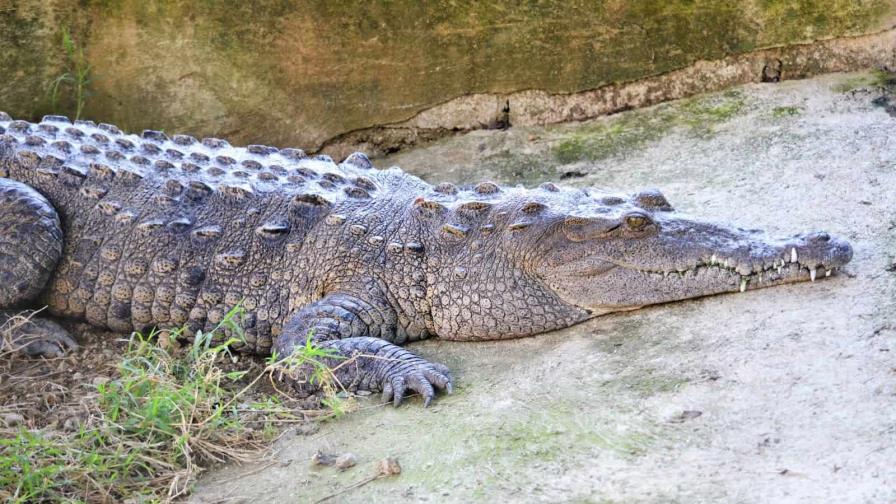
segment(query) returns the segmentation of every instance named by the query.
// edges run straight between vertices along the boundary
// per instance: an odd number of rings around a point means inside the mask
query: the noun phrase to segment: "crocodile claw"
[[[11,349],[22,352],[29,357],[59,358],[79,348],[77,342],[69,335],[67,331],[53,321],[39,318],[32,318],[23,324],[12,329],[8,344]]]
[[[382,401],[387,402],[391,401],[396,408],[402,403],[408,390],[415,392],[423,398],[425,408],[429,406],[439,389],[451,395],[453,390],[450,373],[447,367],[436,363],[431,363],[417,357],[413,358],[403,362],[386,372],[382,386]]]

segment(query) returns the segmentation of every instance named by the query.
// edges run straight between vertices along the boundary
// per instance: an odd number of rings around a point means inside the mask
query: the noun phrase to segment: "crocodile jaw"
[[[656,235],[640,242],[621,240],[613,246],[597,244],[595,253],[582,257],[554,270],[549,280],[555,292],[568,303],[585,308],[596,314],[635,309],[643,306],[730,292],[740,292],[789,283],[820,280],[830,276],[852,259],[853,250],[846,241],[823,232],[807,233],[779,240],[766,237],[760,232],[670,217],[659,221],[660,229]]]

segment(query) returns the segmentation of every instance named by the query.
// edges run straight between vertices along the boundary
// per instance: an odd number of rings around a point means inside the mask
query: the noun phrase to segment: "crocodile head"
[[[758,230],[751,230],[694,219],[674,211],[660,191],[650,190],[627,197],[608,195],[576,199],[566,206],[571,211],[547,228],[538,240],[540,251],[534,269],[545,284],[565,302],[597,314],[633,309],[648,305],[728,292],[738,292],[794,282],[815,280],[829,276],[852,258],[852,248],[846,241],[823,232],[804,233],[785,238],[773,238]]]

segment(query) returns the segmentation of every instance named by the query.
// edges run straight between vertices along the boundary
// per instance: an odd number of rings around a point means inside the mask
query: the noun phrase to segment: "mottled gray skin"
[[[601,314],[687,298],[825,277],[852,258],[848,243],[820,232],[773,241],[758,232],[693,220],[674,211],[660,192],[650,190],[627,196],[596,190],[562,189],[548,183],[536,189],[500,187],[487,181],[465,189],[449,184],[434,186],[397,169],[375,170],[363,154],[354,154],[338,165],[325,156],[309,158],[300,150],[258,146],[235,148],[223,141],[145,131],[142,136],[126,135],[113,126],[49,116],[37,125],[0,116],[0,309],[47,304],[50,313],[118,331],[186,327],[185,336],[214,329],[238,302],[246,310],[244,351],[287,355],[309,338],[344,357],[358,357],[336,371],[341,384],[351,389],[379,391],[399,405],[408,388],[421,394],[428,405],[437,389],[451,390],[449,370],[414,356],[397,345],[434,336],[454,340],[484,340],[523,337],[566,327]],[[59,353],[72,343],[53,329],[33,353]],[[299,389],[312,390],[303,367],[292,376]]]

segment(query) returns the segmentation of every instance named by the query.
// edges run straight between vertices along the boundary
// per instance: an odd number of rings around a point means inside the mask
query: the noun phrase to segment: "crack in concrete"
[[[896,26],[872,34],[826,39],[803,44],[767,48],[710,61],[698,60],[683,68],[634,81],[608,84],[595,89],[572,93],[553,93],[535,89],[515,91],[510,93],[481,93],[459,96],[419,112],[407,120],[349,131],[326,140],[316,151],[340,159],[357,150],[376,156],[382,156],[449,136],[485,129],[504,129],[511,126],[536,126],[593,119],[598,117],[749,83],[800,79],[826,73],[853,71],[874,68],[890,71],[896,70]]]

